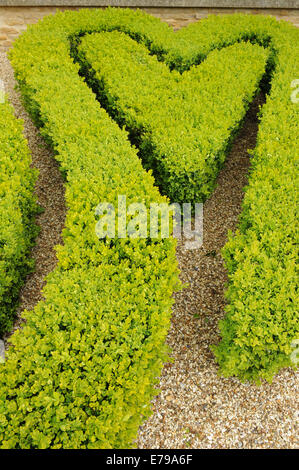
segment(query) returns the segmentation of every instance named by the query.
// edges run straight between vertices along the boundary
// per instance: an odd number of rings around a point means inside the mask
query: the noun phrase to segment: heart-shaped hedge
[[[186,202],[210,195],[218,168],[263,74],[266,59],[265,87],[271,78],[271,90],[264,107],[248,186],[246,190],[239,233],[230,239],[224,251],[229,273],[227,316],[221,326],[223,339],[215,351],[222,373],[248,379],[270,378],[283,366],[290,365],[291,341],[299,335],[295,291],[295,240],[296,159],[298,107],[291,100],[291,82],[298,77],[298,32],[294,27],[267,17],[235,15],[209,18],[175,33],[164,23],[139,11],[108,9],[59,13],[31,27],[16,41],[11,58],[26,105],[45,138],[52,143],[66,178],[66,201],[68,209],[63,245],[57,248],[59,264],[49,278],[44,291],[45,299],[31,312],[26,312],[27,326],[13,335],[13,344],[0,376],[0,440],[3,447],[76,447],[117,448],[130,446],[142,421],[149,415],[151,399],[155,392],[153,387],[167,353],[164,343],[169,325],[172,292],[179,286],[174,239],[108,239],[100,241],[96,238],[94,210],[100,201],[116,203],[118,195],[125,194],[128,202],[165,201],[156,188],[152,176],[144,170],[125,130],[121,130],[98,103],[93,93],[78,72],[85,74],[116,120],[125,125],[138,144],[146,165],[153,168],[163,192]],[[146,73],[135,92],[142,104],[131,94],[135,76],[127,70],[128,87],[121,86],[119,73],[125,73],[125,62],[131,52],[131,63],[141,73],[147,66],[160,86],[150,85]],[[114,30],[110,37],[118,51],[114,71],[109,58],[109,32]],[[161,114],[149,108],[142,114],[143,106],[150,102],[156,92]],[[206,109],[195,104],[197,89]],[[150,57],[144,46],[156,57]]]

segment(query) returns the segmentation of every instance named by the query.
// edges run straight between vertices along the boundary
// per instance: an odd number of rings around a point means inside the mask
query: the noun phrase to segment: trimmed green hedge
[[[281,368],[288,366],[297,367],[291,360],[292,341],[299,338],[298,272],[296,264],[298,257],[297,209],[298,205],[298,136],[299,106],[291,100],[292,83],[299,75],[299,30],[286,23],[269,17],[234,15],[234,17],[224,16],[220,18],[211,17],[200,24],[194,24],[179,31],[179,42],[172,47],[167,60],[170,65],[183,69],[205,57],[211,49],[220,48],[245,39],[269,47],[268,73],[271,77],[270,92],[262,111],[256,148],[253,153],[249,183],[245,193],[239,229],[235,236],[231,234],[223,252],[229,276],[229,283],[226,295],[228,302],[225,319],[220,322],[221,342],[214,350],[222,374],[226,376],[237,375],[242,381],[266,379],[270,381]]]
[[[270,381],[281,368],[288,366],[296,368],[296,364],[291,361],[292,341],[299,338],[298,273],[296,264],[298,257],[297,209],[298,205],[298,119],[299,109],[298,104],[291,101],[292,83],[299,75],[299,30],[284,21],[277,21],[272,17],[239,15],[225,15],[220,17],[213,16],[182,29],[176,34],[176,41],[170,42],[165,60],[170,67],[183,71],[205,59],[211,51],[242,41],[248,41],[267,47],[270,53],[267,68],[267,82],[262,84],[270,93],[262,110],[257,142],[253,155],[249,183],[246,189],[239,228],[235,235],[230,234],[229,241],[223,251],[229,277],[229,282],[226,295],[228,302],[226,309],[227,316],[219,323],[222,339],[219,345],[213,348],[220,367],[220,373],[225,376],[237,375],[242,381],[266,379]]]
[[[37,232],[37,228],[34,224],[33,217],[37,210],[36,199],[33,194],[37,171],[30,169],[31,157],[25,140],[22,133],[23,129],[22,122],[14,117],[13,110],[8,102],[0,103],[0,133],[1,137],[0,150],[0,337],[12,328],[18,295],[25,276],[33,266],[32,260],[28,258],[29,251]]]
[[[115,31],[88,35],[83,40],[77,57],[81,64],[81,73],[88,77],[88,82],[97,95],[100,101],[121,126],[126,125],[131,135],[131,140],[140,148],[140,155],[146,167],[154,170],[155,181],[163,192],[175,202],[197,202],[205,199],[212,191],[218,171],[224,160],[231,142],[265,72],[267,53],[262,47],[248,43],[237,44],[221,50],[213,51],[200,67],[195,67],[181,75],[175,71],[171,72],[165,63],[159,62],[155,56],[150,56],[146,46],[138,43],[123,33]]]
[[[79,67],[71,57],[84,33],[118,30],[143,43],[170,66],[182,72],[206,57],[209,52],[247,39],[269,48],[268,75],[273,74],[271,93],[264,110],[249,185],[246,191],[240,234],[230,240],[226,251],[230,278],[228,315],[222,327],[223,339],[216,353],[223,373],[248,378],[270,377],[282,365],[289,365],[290,342],[298,333],[298,316],[293,296],[294,230],[293,208],[295,197],[295,164],[297,107],[289,101],[291,81],[297,77],[298,33],[293,27],[270,18],[250,16],[211,17],[175,34],[164,23],[139,11],[106,9],[59,13],[31,27],[16,41],[11,58],[27,107],[46,138],[53,144],[66,179],[66,201],[68,209],[63,245],[57,249],[59,261],[44,290],[45,299],[31,312],[26,313],[27,323],[23,330],[15,333],[6,364],[1,366],[0,383],[0,447],[18,448],[73,447],[118,448],[131,446],[139,425],[150,412],[150,401],[155,392],[153,387],[167,353],[164,343],[169,324],[172,291],[178,286],[174,240],[108,239],[100,241],[96,238],[94,209],[100,201],[116,203],[118,194],[126,194],[128,202],[143,201],[147,203],[163,200],[154,186],[153,178],[143,168],[126,135],[98,104],[93,93],[78,74]],[[256,354],[252,340],[254,335],[261,341]],[[266,334],[261,337],[257,324]],[[272,281],[280,273],[279,283]]]
[[[71,60],[59,35],[55,33],[54,45],[48,35],[38,34],[39,41],[31,41],[25,58],[22,42],[31,35],[30,29],[17,43],[11,56],[26,102],[36,121],[40,123],[42,134],[52,142],[66,179],[66,203],[68,210],[63,236],[64,244],[57,249],[59,264],[48,277],[44,291],[45,301],[40,302],[33,311],[25,313],[26,325],[12,336],[13,346],[8,353],[6,363],[0,373],[0,441],[2,447],[15,448],[75,447],[118,448],[131,446],[139,425],[149,415],[151,398],[157,393],[154,387],[163,364],[168,358],[165,338],[169,328],[173,290],[179,286],[174,239],[98,239],[95,232],[96,219],[95,210],[98,204],[105,201],[117,205],[119,195],[127,195],[127,205],[133,202],[165,202],[154,185],[153,177],[143,169],[136,150],[132,147],[126,135],[98,104],[92,92],[78,75],[78,68]],[[72,14],[67,24],[74,25]],[[21,71],[24,64],[24,76]]]

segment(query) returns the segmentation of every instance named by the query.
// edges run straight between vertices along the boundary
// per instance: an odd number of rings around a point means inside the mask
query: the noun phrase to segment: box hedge
[[[27,326],[14,334],[6,365],[1,365],[0,384],[0,441],[2,447],[51,448],[121,448],[131,446],[139,425],[150,414],[150,401],[155,392],[153,386],[167,356],[165,338],[169,325],[172,292],[178,285],[174,240],[108,239],[99,241],[95,234],[95,207],[103,200],[116,204],[118,194],[126,194],[130,202],[162,201],[151,175],[143,169],[136,150],[130,145],[127,133],[118,127],[96,101],[95,96],[79,74],[79,66],[73,58],[81,38],[87,33],[117,30],[127,34],[145,46],[171,69],[181,73],[205,59],[211,52],[246,40],[268,48],[267,77],[272,77],[270,94],[264,107],[238,234],[231,237],[224,252],[229,274],[227,315],[221,326],[223,339],[215,351],[222,373],[246,379],[271,378],[282,366],[290,365],[291,341],[298,336],[298,317],[294,294],[296,232],[293,206],[296,196],[296,131],[298,108],[290,99],[290,84],[298,75],[298,33],[294,27],[270,18],[238,15],[211,17],[174,34],[167,25],[139,11],[106,9],[59,13],[31,27],[16,41],[11,58],[26,105],[42,133],[53,146],[66,178],[66,201],[68,209],[63,246],[57,247],[58,265],[48,278],[44,293],[45,299],[31,312],[26,312]],[[251,48],[258,57],[260,49]]]

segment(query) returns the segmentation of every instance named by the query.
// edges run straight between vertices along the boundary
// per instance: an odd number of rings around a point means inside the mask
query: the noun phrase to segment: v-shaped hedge
[[[77,58],[82,65],[82,71],[104,105],[121,126],[125,124],[129,131],[133,142],[137,143],[142,160],[146,168],[154,170],[155,181],[163,192],[172,200],[179,203],[190,202],[194,203],[204,200],[212,191],[218,171],[224,160],[231,142],[265,72],[267,53],[265,49],[249,43],[236,44],[221,50],[213,51],[202,65],[194,67],[182,74],[171,72],[166,64],[149,55],[149,51],[145,45],[137,43],[126,34],[116,31],[87,35],[83,38]]]
[[[245,50],[252,55],[252,65],[248,64],[248,83],[242,78],[236,94],[241,90],[244,101],[228,129],[233,133],[242,117],[262,74],[266,54],[258,45],[268,47],[267,78],[271,78],[271,90],[264,107],[248,186],[245,195],[240,231],[230,239],[224,251],[229,273],[227,318],[221,324],[223,338],[215,353],[224,375],[236,375],[243,379],[271,378],[282,366],[290,365],[291,341],[299,335],[295,291],[296,232],[295,228],[296,170],[298,107],[291,100],[291,82],[298,77],[298,30],[272,18],[239,15],[209,18],[175,33],[166,25],[139,11],[109,9],[59,13],[30,28],[17,41],[10,55],[27,107],[44,136],[52,143],[66,178],[66,201],[68,209],[63,245],[57,249],[59,261],[44,290],[45,299],[31,312],[26,313],[27,325],[13,336],[13,343],[6,364],[1,366],[0,385],[0,441],[2,447],[76,447],[118,448],[131,446],[139,425],[150,414],[150,400],[155,392],[153,386],[167,354],[164,344],[169,324],[172,291],[178,286],[174,239],[117,239],[100,241],[96,238],[94,208],[102,201],[116,203],[118,195],[125,194],[129,203],[166,200],[159,193],[150,174],[145,171],[127,136],[100,106],[91,90],[79,75],[78,54],[82,37],[88,33],[118,30],[143,44],[172,70],[173,78],[185,93],[192,88],[202,66],[209,72],[209,61],[218,56],[216,51],[197,69],[189,70],[190,81],[177,73],[186,71],[206,58],[212,50],[233,46],[222,57],[237,57],[238,50],[246,63]],[[214,158],[213,147],[202,160],[202,169],[212,176],[200,196],[208,195],[230,138],[223,132],[219,146],[221,157],[213,166],[208,159]],[[124,93],[114,109],[116,118],[121,112],[128,128],[127,98]],[[215,123],[206,132],[213,138],[213,129],[224,128],[221,111],[211,119],[207,114],[204,122]],[[201,179],[185,177],[183,183],[194,200]],[[178,188],[181,175],[176,171],[164,178],[164,193],[169,185]],[[187,102],[185,123],[180,121],[186,136],[192,111]],[[163,155],[156,147],[151,149],[152,159],[164,164]],[[225,93],[229,90],[229,78],[224,74]],[[178,151],[174,163],[182,161],[183,155]],[[96,58],[91,57],[95,73],[100,73],[96,66]],[[256,46],[235,44],[243,41],[256,43]],[[233,67],[227,72],[235,83]],[[142,132],[136,134],[142,146]],[[153,129],[157,129],[156,123],[147,122]],[[115,89],[110,96],[115,103]],[[114,85],[112,76],[109,91]]]

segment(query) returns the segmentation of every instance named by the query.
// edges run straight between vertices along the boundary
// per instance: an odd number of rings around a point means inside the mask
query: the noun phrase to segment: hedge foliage
[[[121,126],[126,125],[132,140],[140,150],[140,155],[146,167],[154,170],[155,180],[163,192],[176,202],[197,202],[205,199],[212,191],[219,168],[224,161],[230,144],[265,72],[267,52],[259,46],[248,43],[236,44],[224,49],[213,51],[200,67],[196,66],[182,75],[175,71],[171,72],[166,64],[158,61],[156,56],[149,55],[149,51],[144,44],[138,44],[126,34],[116,31],[94,34],[85,36],[79,49],[78,59],[81,64],[81,73],[88,77],[88,82],[97,95],[100,101]]]
[[[37,210],[36,200],[33,193],[36,176],[36,170],[30,169],[31,158],[26,141],[22,133],[23,129],[22,122],[14,117],[12,107],[6,102],[0,102],[0,133],[1,137],[0,148],[0,337],[11,329],[20,287],[26,275],[33,266],[32,261],[28,256],[30,248],[37,233],[37,229],[34,224],[33,217]]]
[[[150,412],[150,400],[155,393],[153,387],[167,353],[164,343],[169,324],[172,291],[178,286],[174,240],[108,239],[100,241],[96,238],[94,209],[100,201],[116,203],[118,194],[126,194],[128,201],[162,201],[152,176],[143,169],[135,149],[130,145],[127,133],[119,128],[99,105],[82,77],[78,76],[79,66],[71,59],[81,38],[86,33],[118,30],[143,43],[172,69],[183,72],[207,57],[210,52],[246,40],[268,47],[270,55],[267,65],[268,76],[272,74],[271,93],[264,108],[239,233],[230,239],[225,251],[229,271],[228,314],[222,325],[223,340],[215,352],[224,375],[238,375],[240,379],[270,377],[283,365],[289,365],[290,342],[298,335],[298,317],[294,295],[295,222],[293,209],[296,192],[295,164],[297,108],[290,100],[290,84],[297,76],[298,32],[291,26],[266,17],[247,16],[211,17],[174,34],[167,25],[139,11],[106,9],[59,13],[31,27],[16,41],[11,58],[27,107],[44,135],[53,145],[66,178],[66,201],[68,209],[63,245],[57,249],[59,264],[48,278],[44,293],[45,299],[31,312],[26,313],[27,325],[12,336],[13,345],[0,375],[0,446],[17,448],[74,447],[118,448],[131,446],[139,425]],[[260,48],[251,48],[253,54],[260,55]]]
[[[149,415],[151,398],[155,395],[154,385],[168,356],[165,338],[169,328],[173,289],[179,285],[174,239],[98,239],[95,232],[96,219],[95,210],[99,203],[106,201],[117,206],[119,195],[126,195],[128,205],[133,202],[165,202],[154,185],[153,177],[145,171],[127,136],[98,104],[94,95],[77,73],[78,68],[67,54],[61,53],[65,43],[51,44],[51,37],[39,47],[43,39],[42,33],[37,41],[30,42],[29,54],[26,58],[21,51],[22,36],[13,51],[12,58],[27,103],[36,121],[40,123],[42,134],[52,142],[66,180],[66,203],[68,210],[63,236],[64,244],[57,248],[58,266],[48,277],[44,291],[45,301],[40,302],[33,311],[25,313],[26,325],[12,336],[13,345],[0,375],[0,440],[2,447],[15,448],[76,447],[115,448],[131,446],[141,421]],[[53,48],[53,57],[47,47]],[[24,76],[20,72],[24,64]]]

